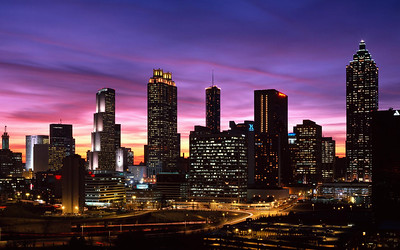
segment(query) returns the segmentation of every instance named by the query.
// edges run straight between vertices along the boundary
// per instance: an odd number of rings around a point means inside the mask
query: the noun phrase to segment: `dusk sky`
[[[289,132],[304,119],[310,119],[322,126],[323,136],[331,136],[336,140],[338,156],[345,156],[345,68],[358,48],[359,41],[363,38],[379,69],[379,109],[400,109],[400,1],[235,1],[231,0],[197,1],[117,1],[12,1],[0,1],[0,126],[6,126],[10,136],[10,146],[13,151],[25,153],[25,134],[49,134],[49,123],[73,124],[77,153],[85,157],[90,145],[96,92],[105,86],[116,89],[116,122],[122,124],[122,145],[134,149],[136,164],[143,159],[143,145],[147,143],[147,84],[154,67],[170,71],[178,89],[178,127],[182,140],[182,152],[188,155],[188,135],[195,125],[205,125],[205,88],[211,85],[211,71],[215,71],[215,84],[221,88],[221,129],[228,129],[229,121],[253,120],[253,90],[276,89],[289,96]]]

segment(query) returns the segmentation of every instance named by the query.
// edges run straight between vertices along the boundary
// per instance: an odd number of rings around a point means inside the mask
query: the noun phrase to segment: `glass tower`
[[[50,138],[49,157],[49,161],[50,169],[54,170],[58,170],[62,168],[63,163],[63,159],[68,156],[75,154],[75,140],[72,135],[72,124],[50,124]]]
[[[254,184],[260,188],[273,187],[280,186],[282,182],[288,182],[289,177],[288,166],[289,161],[287,156],[288,140],[288,96],[274,89],[268,89],[266,90],[255,90],[254,95],[254,120],[255,142],[255,159]]]
[[[211,132],[214,133],[220,132],[220,88],[217,88],[219,87],[213,85],[212,87],[206,88],[206,127],[210,128]]]
[[[116,166],[115,155],[116,155],[115,142],[115,90],[110,88],[103,88],[98,91],[96,95],[96,112],[94,115],[94,131],[92,132],[91,141],[92,146],[91,150],[88,154],[89,165],[89,169],[94,170],[115,170]]]
[[[309,120],[303,120],[303,123],[296,125],[293,129],[294,134],[295,132],[297,147],[297,151],[295,156],[295,160],[294,179],[297,183],[308,184],[314,183],[318,183],[322,181],[322,127],[313,121]]]
[[[163,71],[162,69],[153,69],[153,77],[150,78],[147,86],[148,94],[147,104],[148,112],[148,155],[147,159],[148,175],[149,178],[154,178],[156,174],[162,171],[165,172],[175,171],[180,149],[180,138],[177,132],[177,88],[174,81],[172,79],[172,73]]]
[[[353,59],[346,67],[346,126],[347,131],[346,138],[346,156],[348,160],[347,176],[347,180],[351,181],[355,180],[364,182],[368,182],[372,181],[372,158],[371,127],[372,113],[378,110],[378,69],[375,62],[366,48],[365,42],[362,39],[359,45],[359,50],[354,54]]]
[[[26,170],[32,169],[32,171],[35,171],[34,166],[34,145],[39,144],[49,144],[49,136],[47,135],[27,135],[26,138]]]

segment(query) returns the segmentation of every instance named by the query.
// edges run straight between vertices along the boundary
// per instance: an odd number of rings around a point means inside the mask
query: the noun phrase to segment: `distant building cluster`
[[[96,94],[96,108],[93,118],[93,131],[91,135],[91,149],[87,152],[86,161],[75,153],[75,141],[71,124],[50,124],[49,135],[26,135],[26,163],[23,167],[21,153],[15,153],[10,150],[9,136],[6,128],[2,137],[2,148],[0,152],[0,184],[2,199],[39,199],[49,203],[61,203],[66,213],[81,213],[85,206],[162,206],[171,201],[235,202],[240,203],[265,201],[274,196],[287,196],[295,190],[313,190],[312,195],[366,202],[371,195],[370,184],[374,183],[375,200],[380,204],[391,204],[393,208],[399,208],[399,162],[398,151],[400,112],[395,110],[378,111],[378,69],[366,47],[365,42],[361,40],[358,50],[346,68],[346,158],[336,158],[335,142],[332,138],[323,136],[323,127],[314,121],[306,119],[288,132],[288,95],[274,89],[254,90],[254,120],[237,123],[231,120],[229,130],[221,131],[221,90],[213,82],[205,91],[205,126],[196,125],[190,133],[189,144],[190,157],[180,156],[180,135],[177,131],[177,87],[170,72],[165,72],[161,69],[155,69],[147,84],[147,143],[144,147],[144,162],[134,166],[134,152],[129,148],[121,146],[121,124],[115,124],[116,109],[115,105],[116,93],[114,89],[102,88]]]

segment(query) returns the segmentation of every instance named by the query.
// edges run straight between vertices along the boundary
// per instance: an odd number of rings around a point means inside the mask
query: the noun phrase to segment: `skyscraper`
[[[2,136],[2,149],[9,149],[9,136],[7,132],[7,126],[5,126],[5,128],[4,132]]]
[[[148,88],[148,98],[147,102],[148,106],[148,160],[147,158],[148,174],[148,178],[154,178],[156,174],[162,171],[172,171],[176,170],[176,166],[179,155],[180,147],[180,138],[177,132],[177,88],[174,81],[172,79],[172,73],[168,72],[164,73],[162,69],[153,69],[153,77],[150,78],[147,86]]]
[[[27,135],[26,138],[26,170],[32,169],[32,171],[36,171],[34,169],[34,145],[37,144],[49,144],[49,136],[47,135]]]
[[[96,112],[94,115],[94,130],[92,133],[92,147],[91,152],[88,152],[89,169],[94,170],[115,170],[116,166],[115,157],[116,157],[115,134],[115,90],[110,88],[103,88],[98,91],[96,95]]]
[[[50,142],[51,146],[61,147],[65,149],[65,156],[74,155],[75,153],[75,139],[73,138],[72,125],[70,124],[50,124]]]
[[[365,42],[361,40],[358,51],[354,54],[353,59],[346,67],[346,127],[347,131],[346,138],[346,156],[348,160],[347,176],[347,180],[351,181],[355,180],[368,182],[372,181],[372,160],[371,127],[372,113],[378,109],[378,69],[375,62],[366,48]]]
[[[53,170],[57,170],[61,169],[63,163],[63,159],[68,156],[75,154],[75,140],[72,135],[72,124],[50,124],[50,136],[49,159],[49,167]]]
[[[221,89],[216,86],[212,85],[211,87],[206,88],[206,127],[210,128],[211,132],[214,133],[220,132],[220,90]]]
[[[266,90],[255,90],[254,95],[254,114],[255,144],[255,185],[261,188],[280,186],[282,181],[287,183],[288,176],[292,173],[288,173],[288,164],[289,162],[287,154],[288,142],[288,96],[274,89]]]
[[[292,129],[296,136],[296,141],[298,148],[296,153],[295,160],[294,179],[299,183],[308,184],[313,183],[317,183],[322,181],[322,127],[313,121],[309,120],[303,120],[303,124],[298,124]]]
[[[194,198],[197,200],[207,200],[205,201],[217,200],[229,202],[238,201],[245,201],[247,196],[247,177],[248,157],[247,139],[245,135],[238,129],[226,131],[219,133],[211,133],[210,128],[199,126],[195,126],[195,130],[190,132],[190,198]]]
[[[22,153],[16,153],[12,152],[9,148],[9,136],[6,130],[7,127],[5,126],[5,131],[3,135],[2,136],[2,149],[0,149],[0,176],[1,178],[6,177],[21,177],[22,173]]]
[[[335,140],[332,139],[332,137],[322,137],[322,181],[325,182],[333,182],[334,178],[335,155]]]

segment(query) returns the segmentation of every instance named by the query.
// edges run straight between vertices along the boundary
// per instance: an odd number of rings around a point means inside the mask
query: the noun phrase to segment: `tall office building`
[[[153,77],[150,78],[147,86],[148,88],[148,98],[147,102],[148,114],[148,142],[147,146],[148,154],[147,160],[148,172],[148,178],[154,178],[156,174],[162,171],[166,172],[175,171],[179,155],[180,147],[180,137],[177,131],[177,88],[174,81],[172,79],[172,73],[168,72],[164,72],[160,69],[153,69]]]
[[[49,166],[51,170],[60,170],[63,164],[63,159],[68,156],[75,154],[75,140],[73,137],[72,128],[72,124],[50,124],[50,136],[49,159]]]
[[[9,136],[7,132],[7,126],[5,126],[5,128],[4,132],[2,136],[2,149],[9,149]]]
[[[358,51],[354,54],[353,59],[346,67],[346,122],[347,126],[346,145],[346,156],[348,160],[347,177],[348,182],[354,180],[368,182],[372,181],[372,159],[371,128],[372,112],[378,110],[378,69],[375,62],[366,48],[365,42],[361,40]]]
[[[94,129],[91,140],[92,145],[91,152],[88,152],[89,169],[94,170],[115,170],[116,166],[116,160],[115,131],[115,90],[110,88],[103,88],[98,91],[96,95],[96,112],[94,115]]]
[[[334,180],[334,176],[335,156],[335,140],[332,139],[332,137],[322,137],[322,181],[325,182],[333,182]]]
[[[246,136],[238,130],[234,131],[226,131],[214,134],[209,128],[200,126],[195,126],[195,130],[190,132],[190,177],[189,181],[190,185],[190,198],[208,201],[217,200],[229,202],[238,201],[245,202],[247,197],[247,171],[248,161],[247,157],[248,153],[247,142]]]
[[[12,152],[9,148],[9,136],[6,130],[7,127],[5,127],[5,130],[2,136],[2,149],[0,149],[0,176],[1,178],[8,177],[21,177],[23,169],[22,168],[22,153],[16,153]]]
[[[288,166],[289,162],[287,153],[288,147],[288,96],[274,89],[266,90],[255,90],[254,95],[254,118],[255,140],[255,178],[254,183],[259,188],[273,187],[280,186],[282,182],[287,183],[290,175]]]
[[[241,123],[236,124],[234,121],[230,121],[230,132],[233,133],[239,133],[244,135],[246,139],[247,151],[247,176],[248,178],[247,183],[248,187],[250,187],[254,186],[255,174],[255,143],[254,122],[252,121],[245,121]]]
[[[296,161],[294,172],[294,178],[298,183],[307,184],[314,184],[318,183],[322,181],[322,127],[314,122],[310,120],[303,120],[303,124],[298,124],[292,129],[296,136],[296,142],[298,147],[297,152],[295,157]]]
[[[49,144],[49,136],[45,135],[27,135],[26,138],[26,170],[32,169],[30,170],[35,171],[34,166],[34,145],[37,144]]]
[[[210,128],[213,134],[214,133],[220,132],[220,88],[219,88],[213,84],[211,87],[206,88],[206,127]]]

